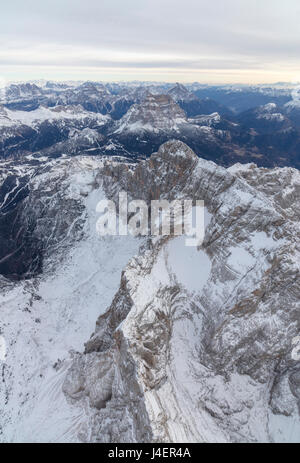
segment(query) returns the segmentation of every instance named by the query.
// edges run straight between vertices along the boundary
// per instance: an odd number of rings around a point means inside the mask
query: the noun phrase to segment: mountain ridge
[[[5,279],[0,295],[5,322],[0,328],[8,344],[7,364],[4,370],[4,389],[0,393],[3,440],[8,441],[32,440],[62,442],[247,442],[296,441],[299,434],[299,366],[291,357],[293,338],[299,334],[299,212],[300,179],[298,170],[290,168],[263,169],[251,164],[234,166],[228,169],[197,157],[189,147],[180,141],[174,140],[166,143],[148,159],[135,164],[88,156],[53,159],[28,181],[29,194],[22,201],[23,217],[36,217],[36,226],[31,235],[43,240],[44,260],[41,273],[17,282]],[[204,242],[199,249],[185,247],[181,237],[114,237],[98,238],[95,230],[97,201],[104,198],[115,200],[124,188],[128,190],[129,199],[203,199],[208,212]],[[21,326],[33,335],[28,339],[16,335]],[[29,163],[23,174],[28,175],[33,167]],[[6,194],[6,202],[14,197]],[[92,336],[88,339],[99,316]],[[29,422],[31,438],[27,432]],[[114,274],[113,284],[108,283]]]

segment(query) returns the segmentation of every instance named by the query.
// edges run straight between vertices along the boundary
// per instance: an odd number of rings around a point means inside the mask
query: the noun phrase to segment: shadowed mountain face
[[[65,155],[107,155],[121,156],[133,161],[147,157],[163,143],[174,138],[189,144],[198,156],[215,161],[224,166],[229,166],[236,162],[253,162],[264,167],[285,166],[299,167],[300,111],[298,101],[292,98],[292,89],[262,88],[199,87],[196,83],[185,87],[181,84],[133,85],[117,84],[113,85],[89,82],[77,84],[59,84],[49,82],[42,86],[28,83],[11,85],[1,92],[0,105],[0,158],[19,158],[30,155],[56,158]],[[240,105],[224,104],[224,100],[240,101]],[[216,95],[215,100],[210,97]]]
[[[61,182],[64,178],[64,169],[60,170],[60,160],[42,160],[14,161],[0,161],[0,237],[1,241],[0,256],[0,274],[10,279],[15,280],[29,278],[42,272],[44,256],[50,253],[63,239],[63,235],[66,230],[67,225],[77,218],[72,229],[75,235],[80,234],[80,221],[77,216],[83,211],[79,206],[74,208],[73,200],[65,198],[59,200],[61,193],[57,190],[58,186],[55,180]],[[47,187],[42,183],[37,187],[36,178],[42,180],[44,176],[49,178],[49,183]],[[59,172],[50,173],[52,166],[56,166]]]
[[[11,171],[5,177],[0,174],[2,181],[0,192],[0,199],[1,203],[0,214],[0,238],[1,242],[0,257],[0,273],[5,276],[12,279],[18,279],[41,271],[41,248],[37,239],[33,237],[33,232],[36,226],[36,222],[33,214],[29,217],[23,214],[24,204],[23,202],[29,193],[28,183],[29,179],[28,175],[21,176],[16,172]]]
[[[233,112],[227,107],[210,98],[206,97],[202,99],[198,98],[196,94],[188,90],[184,85],[177,83],[175,86],[168,90],[168,95],[170,95],[180,106],[185,112],[188,117],[192,117],[201,115],[210,114],[217,112],[222,116],[227,117],[233,117]]]
[[[230,87],[207,86],[203,88],[195,88],[195,93],[200,99],[207,98],[207,97],[214,100],[230,109],[235,113],[238,114],[253,108],[271,103],[275,103],[281,106],[291,100],[291,91],[288,89],[280,89],[269,87],[265,87],[261,88],[257,87],[247,87],[235,88],[234,86]]]

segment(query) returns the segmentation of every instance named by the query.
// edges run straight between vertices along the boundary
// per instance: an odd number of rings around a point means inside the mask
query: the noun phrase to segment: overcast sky
[[[300,0],[100,0],[6,0],[1,4],[0,25],[0,79],[15,80],[44,78],[50,79],[131,80],[156,80],[189,82],[196,81],[212,83],[219,82],[259,82],[300,81]]]

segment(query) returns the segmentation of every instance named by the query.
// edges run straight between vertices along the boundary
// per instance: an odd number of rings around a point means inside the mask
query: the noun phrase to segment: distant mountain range
[[[27,156],[56,158],[65,155],[89,154],[121,156],[131,160],[147,157],[163,143],[171,139],[178,139],[188,144],[200,156],[226,166],[239,162],[246,163],[253,162],[263,167],[285,166],[300,167],[300,102],[293,97],[293,89],[285,86],[262,87],[230,87],[204,86],[196,83],[185,86],[181,84],[125,83],[105,84],[97,82],[69,83],[44,82],[11,84],[2,90],[0,101],[0,158],[21,158]]]

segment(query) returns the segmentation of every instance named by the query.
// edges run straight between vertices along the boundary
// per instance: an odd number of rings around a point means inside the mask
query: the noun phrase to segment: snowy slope
[[[68,195],[78,198],[83,191],[89,195],[83,200],[87,216],[84,228],[84,239],[72,245],[57,263],[55,253],[50,259],[55,261],[55,272],[46,271],[43,276],[27,281],[8,285],[7,289],[1,289],[0,303],[1,309],[1,331],[7,343],[7,358],[3,368],[3,381],[0,388],[1,428],[0,440],[6,442],[43,442],[78,441],[78,431],[88,423],[88,411],[71,406],[67,401],[62,391],[62,385],[66,371],[72,358],[72,351],[82,351],[84,343],[93,331],[97,317],[105,311],[118,287],[121,273],[129,258],[137,252],[140,242],[129,237],[121,238],[117,237],[99,238],[96,234],[95,224],[97,217],[95,210],[97,202],[104,197],[102,189],[90,191],[97,162],[93,164],[88,160],[72,172],[71,167],[68,180],[69,188]]]
[[[91,113],[85,110],[80,105],[76,106],[57,106],[53,108],[48,108],[42,106],[35,110],[31,111],[24,111],[10,110],[0,106],[0,128],[5,127],[10,127],[19,124],[21,124],[33,127],[46,121],[52,122],[54,121],[83,120],[88,118],[92,118],[101,124],[107,123],[110,119],[110,116],[105,116],[99,113]]]

